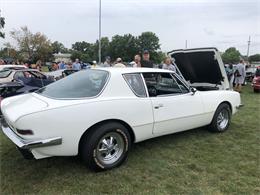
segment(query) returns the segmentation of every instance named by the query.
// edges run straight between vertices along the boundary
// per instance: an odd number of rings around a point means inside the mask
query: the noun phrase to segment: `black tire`
[[[229,104],[223,103],[221,104],[220,104],[215,112],[214,116],[210,125],[209,126],[209,130],[213,132],[223,132],[227,130],[229,126],[231,118],[231,112]],[[222,117],[219,115],[223,114],[221,115],[225,118],[223,118],[222,122],[220,122]]]
[[[90,134],[84,137],[83,138],[80,150],[80,154],[84,163],[92,170],[97,171],[102,171],[111,169],[120,166],[127,158],[129,149],[131,148],[131,138],[127,128],[123,125],[119,123],[115,122],[110,122],[105,124],[100,125],[95,128],[91,130]],[[110,156],[112,160],[107,160]],[[110,142],[113,137],[113,140],[110,144]]]
[[[260,90],[254,88],[254,93],[258,93]]]

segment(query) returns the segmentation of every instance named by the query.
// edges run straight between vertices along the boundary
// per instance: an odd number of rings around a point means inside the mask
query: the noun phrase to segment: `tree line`
[[[98,40],[93,43],[85,42],[87,41],[76,42],[72,44],[71,49],[66,48],[63,44],[57,41],[51,42],[47,37],[47,36],[39,32],[33,34],[26,26],[16,30],[10,32],[11,37],[16,41],[17,47],[14,46],[9,43],[5,43],[4,48],[1,49],[0,54],[1,57],[9,57],[14,58],[20,61],[24,61],[28,60],[34,62],[38,60],[41,60],[45,62],[53,61],[54,59],[53,54],[58,53],[71,53],[71,60],[75,60],[77,58],[84,62],[90,62],[88,61],[98,60],[98,46],[99,44]],[[153,61],[158,63],[162,61],[165,55],[160,49],[160,45],[158,36],[152,32],[144,32],[138,36],[134,36],[130,34],[120,35],[114,35],[110,41],[108,37],[101,37],[102,53],[102,61],[105,61],[106,56],[110,56],[112,60],[114,60],[120,56],[124,61],[128,62],[133,60],[134,55],[141,54],[143,50],[149,50],[151,57]]]
[[[57,41],[51,42],[45,34],[39,32],[33,33],[25,26],[19,29],[13,30],[10,33],[11,37],[16,41],[16,46],[14,46],[9,43],[5,43],[3,48],[0,51],[0,56],[3,58],[10,58],[21,61],[30,61],[34,63],[38,60],[45,62],[50,62],[54,60],[53,54],[58,53],[70,53],[73,61],[77,58],[84,62],[90,62],[88,61],[98,60],[98,48],[99,42],[90,43],[85,41],[75,42],[70,49],[65,47],[63,44]],[[107,37],[101,37],[102,53],[102,61],[104,61],[106,56],[110,56],[113,61],[120,56],[124,61],[128,62],[132,61],[134,55],[141,54],[143,50],[149,50],[152,60],[156,63],[160,63],[165,58],[165,54],[161,50],[158,36],[152,32],[143,32],[141,35],[137,36],[130,34],[120,35],[116,35],[111,38],[111,40]],[[260,61],[260,54],[249,56],[249,59],[241,55],[239,51],[234,47],[229,47],[222,55],[223,63],[238,63],[241,57],[250,61]],[[0,24],[3,29],[4,25],[4,18],[1,18]],[[0,32],[0,37],[4,38],[4,33]]]

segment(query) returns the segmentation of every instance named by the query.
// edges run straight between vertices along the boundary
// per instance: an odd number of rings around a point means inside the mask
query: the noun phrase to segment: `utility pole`
[[[247,53],[247,61],[249,57],[249,52],[250,46],[251,40],[250,42],[251,37],[249,36],[248,44]]]
[[[185,49],[187,49],[188,42],[189,41],[185,40]]]
[[[99,0],[99,49],[98,51],[99,61],[98,60],[100,66],[101,62],[101,0]]]

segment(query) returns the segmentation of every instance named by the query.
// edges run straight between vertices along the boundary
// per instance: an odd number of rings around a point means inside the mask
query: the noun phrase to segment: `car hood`
[[[197,49],[174,50],[168,53],[172,59],[173,58],[174,62],[185,79],[191,83],[202,83],[219,84],[227,78],[223,63],[219,53],[216,48],[201,48]]]
[[[1,102],[1,110],[5,118],[6,117],[7,117],[9,122],[13,123],[21,117],[25,115],[33,113],[38,111],[48,106],[48,104],[40,99],[36,97],[31,94],[23,94],[25,95],[20,95],[8,98],[3,99]]]

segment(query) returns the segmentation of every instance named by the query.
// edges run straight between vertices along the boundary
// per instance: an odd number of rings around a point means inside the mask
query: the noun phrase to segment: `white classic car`
[[[18,147],[25,157],[33,157],[37,159],[54,156],[69,156],[80,155],[87,166],[94,170],[107,170],[118,166],[124,162],[133,143],[160,136],[208,125],[211,131],[222,132],[228,129],[232,114],[236,113],[241,104],[239,93],[228,90],[207,90],[201,91],[189,86],[186,81],[172,71],[146,68],[98,68],[78,72],[38,90],[34,93],[7,98],[1,102],[2,122],[2,129],[5,135],[11,139]],[[223,72],[222,67],[219,71]]]

